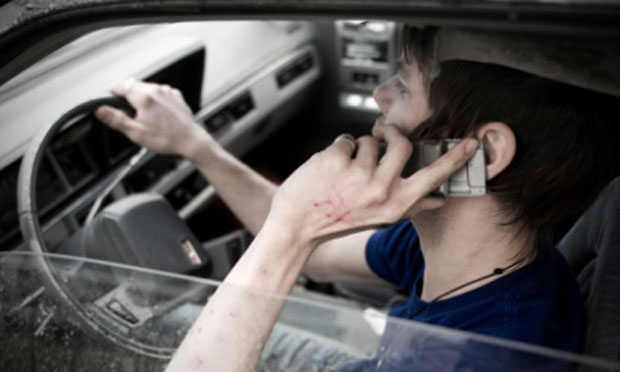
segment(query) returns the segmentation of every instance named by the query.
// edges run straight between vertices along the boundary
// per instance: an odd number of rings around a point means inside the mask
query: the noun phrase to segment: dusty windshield
[[[54,255],[44,257],[14,252],[0,255],[0,296],[2,364],[4,371],[81,371],[118,371],[163,370],[171,354],[179,344],[209,298],[219,286],[219,282],[121,265]],[[285,306],[265,346],[259,367],[262,371],[307,370],[347,370],[382,371],[405,370],[422,366],[423,370],[546,370],[573,371],[582,367],[594,371],[616,370],[620,365],[557,351],[390,318],[377,310],[311,298],[295,292],[286,298],[268,294],[248,291],[256,299],[256,303],[285,301]],[[47,281],[41,273],[41,263],[47,263],[67,291],[64,295],[44,285]],[[227,291],[247,291],[230,286]]]

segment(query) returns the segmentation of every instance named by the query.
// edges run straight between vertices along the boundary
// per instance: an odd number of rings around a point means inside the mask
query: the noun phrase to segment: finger
[[[372,169],[374,170],[377,166],[378,155],[379,149],[379,144],[377,140],[370,136],[362,136],[357,141],[358,147],[354,162],[362,167],[366,169]]]
[[[125,97],[128,101],[133,107],[139,107],[142,102],[144,98],[154,86],[153,84],[145,83],[132,78],[122,81],[118,81],[114,83],[110,86],[110,90],[114,95],[118,96]]]
[[[134,120],[122,111],[109,106],[100,106],[95,112],[95,116],[102,122],[112,128],[125,133],[129,131],[133,131],[141,129],[142,125],[138,122]]]
[[[325,149],[324,153],[331,153],[339,155],[350,159],[353,155],[357,148],[357,141],[352,135],[348,134],[342,134],[336,138],[332,145]]]
[[[125,96],[132,90],[134,86],[138,81],[132,77],[112,83],[109,89],[114,95],[121,96]]]
[[[410,130],[402,127],[397,124],[386,124],[383,118],[379,118],[373,126],[371,133],[373,137],[381,141],[385,138],[385,132],[393,129],[389,129],[392,128],[398,130],[402,135],[407,137]]]
[[[410,157],[413,151],[413,146],[410,140],[402,134],[396,126],[392,125],[386,125],[381,130],[381,138],[385,140],[387,148],[385,153],[380,161],[377,171],[378,176],[386,180],[391,180],[399,176],[400,176],[407,161]]]
[[[467,161],[471,158],[476,151],[479,145],[478,140],[470,138],[463,140],[449,151],[434,162],[428,166],[413,174],[408,180],[413,186],[414,197],[419,198],[429,194],[438,188],[447,181],[449,177],[465,165]]]
[[[183,96],[180,90],[175,88],[172,88],[172,93],[177,97],[183,99]]]
[[[371,133],[372,133],[372,136],[379,140],[383,140],[386,124],[381,122],[378,122],[373,125]]]

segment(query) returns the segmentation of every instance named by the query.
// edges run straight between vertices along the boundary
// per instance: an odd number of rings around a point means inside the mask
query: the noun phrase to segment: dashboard
[[[333,122],[355,110],[363,122],[372,123],[379,110],[372,99],[372,87],[391,74],[396,54],[395,41],[396,29],[394,23],[380,22],[340,21],[319,25],[310,22],[264,21],[212,21],[123,27],[98,31],[87,35],[55,52],[0,88],[0,115],[4,117],[0,132],[0,250],[24,249],[19,228],[16,207],[16,191],[20,160],[31,138],[39,129],[81,102],[106,95],[106,87],[113,81],[127,77],[168,84],[179,89],[194,112],[196,121],[234,155],[242,157],[271,136],[309,105],[317,104],[317,96],[335,102],[339,110],[328,112]],[[66,128],[52,141],[41,167],[37,192],[37,203],[48,250],[55,251],[82,226],[94,200],[138,148],[117,132],[108,129],[90,115]],[[109,203],[132,193],[148,191],[162,194],[186,221],[216,200],[216,192],[189,162],[179,157],[148,154],[104,202]],[[236,259],[251,239],[245,232],[232,231],[229,238],[221,237],[205,244],[206,248],[224,244]]]

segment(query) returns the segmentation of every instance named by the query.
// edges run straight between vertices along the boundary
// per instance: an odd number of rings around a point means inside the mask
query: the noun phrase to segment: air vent
[[[312,55],[309,53],[305,53],[302,57],[298,58],[285,66],[277,72],[276,77],[277,82],[279,89],[284,87],[309,70],[313,68],[314,62]]]
[[[236,121],[238,121],[251,111],[255,107],[254,102],[250,93],[246,92],[232,101],[224,107],[205,119],[203,122],[208,131],[212,133],[220,131],[221,129],[230,125]]]

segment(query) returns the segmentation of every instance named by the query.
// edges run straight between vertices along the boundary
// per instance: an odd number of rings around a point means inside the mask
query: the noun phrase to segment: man
[[[201,314],[170,364],[169,370],[252,370],[281,308],[282,300],[253,292],[287,294],[302,270],[315,280],[398,285],[411,293],[408,300],[392,308],[391,315],[489,335],[576,351],[580,344],[581,320],[579,293],[575,282],[558,253],[543,243],[567,219],[580,215],[616,170],[612,165],[599,163],[601,158],[613,153],[613,138],[606,141],[608,98],[507,68],[472,62],[442,62],[440,72],[426,60],[430,37],[410,28],[404,33],[405,52],[397,75],[377,88],[374,96],[383,113],[373,129],[373,135],[359,138],[341,137],[294,172],[279,189],[235,159],[194,122],[189,109],[176,89],[137,82],[113,86],[113,94],[125,96],[138,111],[134,120],[111,108],[100,108],[96,113],[101,120],[126,134],[130,139],[157,152],[182,155],[194,163],[256,238]],[[426,197],[466,162],[481,142],[485,148],[489,195],[472,198],[436,198]],[[419,138],[463,138],[460,144],[434,164],[405,179],[399,176],[414,148],[404,135],[413,132]],[[378,160],[379,139],[388,144],[386,154]],[[386,229],[370,230],[402,219],[406,220]],[[562,102],[569,97],[578,97],[576,102]]]

